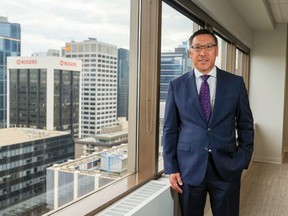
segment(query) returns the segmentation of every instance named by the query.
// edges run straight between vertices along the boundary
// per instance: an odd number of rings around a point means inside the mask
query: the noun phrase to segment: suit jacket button
[[[207,131],[209,132],[213,129],[210,128],[208,128]]]

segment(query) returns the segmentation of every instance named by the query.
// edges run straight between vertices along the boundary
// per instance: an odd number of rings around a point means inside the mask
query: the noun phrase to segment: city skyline
[[[21,26],[21,56],[31,56],[33,52],[46,52],[50,49],[59,50],[59,52],[66,42],[76,41],[77,42],[85,40],[89,38],[95,38],[99,41],[114,45],[120,48],[129,49],[130,31],[130,1],[116,0],[111,1],[97,0],[97,4],[92,0],[79,1],[75,0],[68,1],[64,0],[60,2],[44,0],[39,1],[33,0],[26,3],[20,0],[14,0],[1,2],[0,15],[8,18],[8,22],[13,23],[19,23]],[[192,31],[192,21],[188,19],[184,19],[180,14],[163,3],[163,18],[162,26],[164,31],[162,37],[162,50],[171,51],[181,43],[184,39],[188,39]],[[183,31],[183,26],[187,26],[187,30]]]
[[[22,56],[30,56],[34,52],[44,52],[51,49],[61,50],[65,43],[73,40],[80,41],[93,37],[98,40],[124,48],[129,48],[129,36],[130,32],[129,28],[130,20],[130,1],[113,0],[113,3],[103,0],[98,0],[96,5],[92,0],[79,1],[75,0],[64,0],[60,3],[57,1],[49,1],[45,0],[37,1],[33,0],[26,3],[19,0],[1,2],[0,16],[8,17],[9,23],[19,23],[21,26],[21,32]]]

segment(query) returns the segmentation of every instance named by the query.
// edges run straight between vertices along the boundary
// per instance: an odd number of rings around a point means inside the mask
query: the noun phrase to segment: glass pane
[[[215,62],[215,65],[221,69],[225,70],[226,69],[227,53],[227,47],[228,43],[220,37],[216,36],[218,41],[218,55]]]
[[[241,70],[243,70],[242,66],[243,52],[242,52],[238,49],[236,49],[236,62],[235,66],[236,66],[235,70],[235,74],[242,76],[243,76],[243,71]]]
[[[10,35],[21,38],[21,51],[21,56],[8,58],[9,79],[7,82],[0,76],[0,98],[5,92],[5,86],[9,87],[7,92],[9,105],[8,122],[10,128],[0,129],[1,136],[0,153],[0,215],[42,215],[72,202],[76,202],[80,198],[128,175],[128,117],[129,86],[130,0],[103,0],[91,1],[63,0],[61,4],[44,0],[34,1],[24,5],[20,0],[11,1],[3,2],[0,9],[10,16],[3,19],[5,23],[0,22],[0,36],[5,36],[5,41],[0,39],[0,62],[6,62],[6,57],[20,50],[20,45],[17,40],[6,39]],[[135,164],[129,164],[129,171],[134,171]],[[0,111],[5,105],[4,100],[0,100]],[[6,64],[4,69],[0,67],[0,75],[6,71]],[[4,113],[0,112],[0,119],[5,117]],[[10,27],[11,22],[18,25]]]
[[[161,56],[160,79],[160,101],[159,138],[159,165],[158,169],[159,171],[163,169],[162,152],[162,141],[163,123],[166,97],[168,86],[170,80],[179,76],[192,69],[192,64],[190,59],[188,55],[189,45],[188,39],[192,34],[195,31],[200,27],[185,16],[169,6],[163,2],[162,9],[162,33]]]

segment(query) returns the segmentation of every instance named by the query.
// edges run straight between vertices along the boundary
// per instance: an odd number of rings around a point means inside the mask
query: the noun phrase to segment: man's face
[[[195,49],[191,48],[190,48],[189,52],[189,56],[191,59],[194,67],[199,71],[204,74],[206,74],[214,67],[216,58],[218,55],[218,46],[215,46],[216,43],[211,35],[207,34],[201,34],[203,35],[199,35],[195,36],[192,42],[192,46],[195,47],[199,47]],[[210,47],[208,46],[206,45],[210,45]]]

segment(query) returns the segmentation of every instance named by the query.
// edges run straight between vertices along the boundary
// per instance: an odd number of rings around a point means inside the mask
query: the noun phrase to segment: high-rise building
[[[81,92],[82,90],[81,99],[82,100],[81,107],[81,125],[80,137],[88,137],[100,133],[101,128],[111,126],[115,124],[117,119],[117,60],[118,54],[116,46],[101,42],[94,38],[89,38],[89,40],[85,40],[81,42],[74,42],[76,41],[67,42],[64,48],[62,48],[62,56],[69,58],[74,58],[82,60],[82,77]]]
[[[162,147],[163,149],[162,142],[163,130],[164,116],[166,101],[167,92],[170,80],[171,80],[179,76],[192,69],[192,64],[190,58],[189,60],[188,51],[188,47],[187,42],[183,42],[181,46],[180,44],[177,48],[175,48],[174,52],[162,52],[161,54],[161,58],[160,81],[160,90],[159,123],[159,158],[163,157],[162,156]]]
[[[41,214],[32,214],[33,209],[38,212],[41,206],[41,211],[47,212],[45,201],[46,181],[46,168],[51,166],[56,163],[63,163],[74,158],[74,150],[75,146],[73,136],[65,132],[44,130],[28,128],[6,128],[0,130],[1,141],[0,146],[0,209],[1,215],[43,215]],[[29,204],[25,203],[25,201],[30,200]]]
[[[7,124],[7,73],[6,75],[7,67],[7,57],[10,56],[20,56],[21,52],[21,31],[20,24],[14,23],[9,23],[7,17],[4,17],[0,16],[0,128],[5,128]]]
[[[183,44],[178,46],[179,47],[175,48],[174,52],[162,52],[161,54],[160,85],[160,101],[166,101],[166,97],[169,83],[171,79],[178,77],[184,73],[190,70],[191,70],[192,66],[191,60],[189,59],[187,42],[183,42]]]
[[[82,62],[78,60],[56,57],[9,57],[7,66],[8,68],[8,101],[7,118],[8,126],[25,127],[52,130],[66,131],[77,137],[79,133],[79,126],[80,113],[79,109],[80,99],[80,76],[82,68]]]
[[[128,112],[129,92],[129,50],[124,49],[119,47],[118,52],[118,87],[117,106],[117,116],[120,117],[125,117],[128,121]]]

